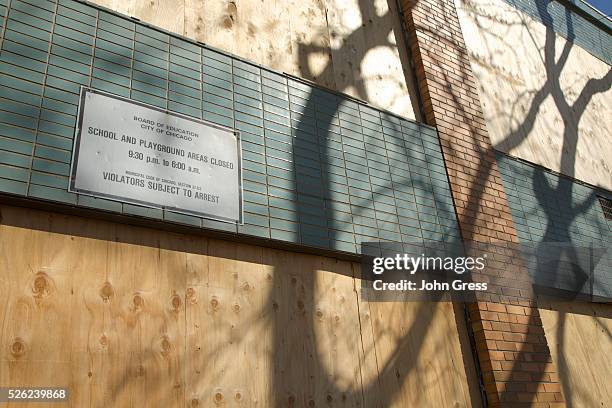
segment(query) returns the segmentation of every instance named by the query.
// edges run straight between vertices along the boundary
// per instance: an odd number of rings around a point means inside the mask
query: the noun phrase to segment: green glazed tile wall
[[[612,300],[612,221],[606,219],[599,201],[598,196],[612,199],[612,193],[587,186],[563,176],[558,175],[541,168],[515,159],[498,152],[497,160],[519,239],[523,243],[548,243],[552,242],[571,243],[571,248],[599,248],[607,252],[595,257],[597,261],[593,270],[595,281],[591,288],[594,294]],[[564,272],[561,267],[557,280],[571,282],[575,277],[575,271]],[[528,265],[534,270],[538,265]]]
[[[537,242],[544,240],[551,241],[570,241],[579,244],[587,244],[593,242],[602,242],[612,246],[612,225],[605,218],[597,196],[612,198],[612,194],[606,191],[595,189],[541,168],[518,160],[498,152],[497,158],[505,189],[519,238],[524,241]]]
[[[409,121],[220,52],[74,0],[9,0],[0,0],[1,23],[4,27],[0,55],[0,191],[13,194],[202,227],[349,252],[357,252],[361,241],[457,240],[458,236],[456,220],[437,135],[432,128]],[[73,194],[67,191],[69,168],[80,85],[117,94],[180,113],[235,128],[241,132],[244,164],[244,225],[238,226],[170,212]]]

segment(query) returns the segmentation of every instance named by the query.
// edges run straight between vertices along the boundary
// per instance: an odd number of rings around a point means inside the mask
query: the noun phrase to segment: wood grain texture
[[[43,233],[44,240],[32,240],[36,233],[32,231],[2,227],[0,229],[0,254],[5,296],[0,302],[3,325],[0,334],[1,349],[0,366],[0,384],[7,386],[14,384],[33,387],[40,386],[64,386],[70,381],[70,360],[69,345],[66,341],[69,336],[71,312],[69,298],[72,282],[69,260],[70,254],[64,247],[70,240],[70,236],[58,236],[47,232]],[[38,215],[38,221],[45,227],[57,226],[61,228],[66,221]],[[35,403],[19,403],[18,406],[35,407]]]
[[[340,90],[335,78],[333,55],[331,51],[331,36],[328,23],[326,4],[325,0],[316,0],[308,1],[292,0],[289,9],[289,18],[292,54],[286,72],[291,74],[317,83],[331,89]]]
[[[107,8],[116,12],[124,14],[131,17],[135,17],[134,13],[135,11],[135,5],[137,0],[98,0],[94,2],[94,3]]]
[[[452,406],[461,407],[470,406],[466,378],[453,316],[452,305],[445,303],[384,302],[368,304],[372,329],[372,336],[375,346],[380,386],[380,391],[373,394],[377,399],[377,405],[383,407],[428,406],[434,401],[440,406]],[[399,379],[403,381],[393,381]]]
[[[457,10],[473,71],[476,78],[483,111],[491,141],[496,149],[588,183],[612,190],[612,170],[609,163],[612,152],[610,137],[612,133],[612,86],[610,66],[576,44],[564,38],[503,0],[463,0],[457,3]]]
[[[289,21],[286,17],[288,13],[288,4],[280,0],[268,0],[261,2],[243,0],[231,1],[205,0],[186,0],[186,13],[185,28],[183,34],[188,37],[261,64],[283,71],[288,67],[284,65],[290,59],[291,51]]]
[[[97,4],[130,17],[134,17],[144,22],[175,33],[182,34],[185,28],[185,17],[186,13],[185,4],[185,0],[97,0],[92,3]]]
[[[187,323],[188,361],[187,380],[190,403],[202,406],[246,406],[263,407],[270,406],[270,371],[268,365],[271,347],[271,334],[268,329],[270,314],[267,302],[272,280],[271,270],[261,263],[263,248],[244,245],[229,245],[221,241],[210,241],[207,259],[209,274],[197,285],[192,285],[188,290]]]
[[[539,312],[543,323],[545,334],[551,349],[551,354],[558,371],[563,394],[569,406],[584,407],[601,407],[612,406],[612,384],[609,380],[612,376],[612,363],[609,356],[612,355],[612,305],[608,304],[565,303],[563,304],[539,302],[540,306]]]
[[[329,406],[333,407],[446,406],[471,406],[450,305],[390,303],[369,304],[360,300],[359,280],[354,276],[360,265],[336,259],[156,230],[0,205],[0,353],[0,382],[4,385],[67,386],[72,391],[71,401],[63,406],[80,407],[120,406],[211,407]]]
[[[185,4],[186,0],[134,0],[134,17],[143,21],[171,32],[180,33],[184,32],[185,26],[186,11]]]
[[[368,1],[356,0],[327,0],[327,17],[329,28],[334,76],[337,89],[362,100],[414,119],[414,114],[407,113],[412,109],[404,70],[400,54],[405,54],[401,30],[397,29],[399,24],[399,16],[393,2],[385,0]],[[397,44],[402,44],[401,49]],[[404,60],[407,64],[407,56]]]

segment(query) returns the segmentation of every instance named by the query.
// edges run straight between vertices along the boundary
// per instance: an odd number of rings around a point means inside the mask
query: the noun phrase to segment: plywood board
[[[399,53],[405,54],[406,50],[398,48],[398,44],[404,47],[398,12],[392,2],[384,0],[369,1],[353,0],[326,0],[328,7],[327,15],[328,19],[334,73],[337,89],[364,101],[414,119],[408,89],[406,83],[407,66],[403,66]]]
[[[378,369],[380,392],[373,395],[376,406],[386,407],[423,406],[456,406],[461,407],[472,406],[466,374],[463,364],[459,342],[457,337],[452,305],[447,303],[382,302],[368,304]],[[368,390],[364,384],[364,394]]]
[[[612,190],[612,171],[609,165],[609,158],[612,154],[612,145],[609,141],[612,133],[612,95],[610,66],[580,47],[564,38],[502,0],[479,1],[475,0],[462,0],[458,5],[458,13],[473,71],[476,78],[483,110],[492,144],[497,149],[577,179]]]
[[[361,346],[358,311],[350,263],[317,257],[301,255],[297,258],[278,252],[266,252],[275,271],[275,280],[273,296],[276,318],[274,322],[275,348],[279,354],[274,361],[274,380],[277,405],[288,406],[363,406],[361,378]]]
[[[130,17],[134,17],[144,22],[174,33],[182,34],[185,28],[185,0],[97,0],[93,2],[102,6]]]
[[[133,8],[133,16],[147,23],[164,29],[168,31],[181,34],[185,28],[186,11],[185,6],[185,0],[149,0],[145,1],[139,0],[135,0]]]
[[[309,1],[291,0],[289,10],[289,18],[292,56],[286,69],[288,73],[314,82],[334,90],[339,90],[334,75],[334,69],[331,48],[331,40],[327,16],[326,0],[315,0]]]
[[[290,65],[292,49],[288,15],[290,3],[280,0],[267,0],[263,2],[258,2],[243,0],[229,1],[207,0],[186,0],[186,16],[184,32],[185,36],[280,71],[290,70]]]
[[[135,6],[137,0],[98,0],[94,2],[94,3],[107,8],[114,11],[131,17],[134,16]]]
[[[16,384],[33,387],[44,386],[67,387],[70,383],[70,351],[65,340],[70,338],[70,297],[65,296],[70,293],[72,282],[68,252],[65,248],[71,237],[45,232],[43,240],[33,240],[36,231],[0,225],[0,262],[4,296],[0,301],[0,345],[0,383],[6,386]],[[48,227],[52,223],[61,228],[65,220],[48,218],[41,214],[37,214],[32,221],[41,226]],[[36,403],[25,403],[18,406],[35,407]]]
[[[469,406],[451,306],[443,305],[392,303],[369,304],[360,300],[359,281],[353,275],[360,265],[336,259],[74,217],[0,205],[0,294],[0,381],[7,385],[68,386],[72,394],[69,406],[227,406],[285,406],[382,407],[415,404],[422,406]]]
[[[269,361],[271,356],[271,334],[269,330],[271,309],[268,305],[268,296],[272,283],[271,270],[261,263],[263,249],[251,246],[230,244],[222,241],[213,241],[208,247],[207,261],[209,274],[200,284],[189,286],[187,301],[187,369],[188,401],[193,404],[195,400],[201,406],[271,406]]]
[[[612,353],[612,304],[560,303],[545,304],[539,309],[545,333],[558,374],[564,396],[567,402],[573,406],[596,407],[612,406],[612,385],[609,380],[612,376],[612,364],[609,357]]]

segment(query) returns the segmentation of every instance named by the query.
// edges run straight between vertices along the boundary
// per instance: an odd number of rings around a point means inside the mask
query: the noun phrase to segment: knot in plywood
[[[224,395],[221,391],[217,391],[214,395],[214,400],[215,404],[219,405],[223,403],[225,399]]]
[[[172,345],[170,339],[167,335],[162,335],[160,339],[160,348],[161,354],[165,357],[169,355],[172,349]]]
[[[16,358],[18,358],[24,355],[26,351],[26,345],[24,340],[19,337],[16,337],[13,341],[10,348],[11,355]]]
[[[236,392],[235,390],[234,398],[237,402],[241,402],[243,398],[242,392],[238,390]]]
[[[236,24],[238,17],[238,11],[236,3],[234,1],[230,1],[227,6],[226,9],[227,13],[223,19],[222,25],[227,29],[231,29],[233,26],[235,22]]]
[[[52,284],[51,279],[46,273],[42,272],[38,272],[35,276],[32,286],[32,291],[34,298],[40,299],[49,296],[52,289]]]
[[[145,369],[143,365],[138,365],[135,370],[135,376],[137,377],[141,377],[145,375]]]
[[[171,303],[173,311],[178,312],[181,307],[182,303],[182,301],[179,295],[175,294],[171,297]]]
[[[104,283],[99,292],[100,296],[104,302],[108,302],[114,295],[114,289],[110,282],[109,283],[108,281]]]
[[[107,348],[109,343],[108,337],[104,334],[102,334],[99,339],[99,343],[102,347],[103,348]]]
[[[190,287],[191,288],[187,288],[186,293],[186,301],[190,304],[197,304],[197,297],[196,292],[194,288]]]
[[[144,300],[140,293],[136,293],[133,295],[132,302],[132,309],[135,313],[139,311],[143,308],[144,304]]]

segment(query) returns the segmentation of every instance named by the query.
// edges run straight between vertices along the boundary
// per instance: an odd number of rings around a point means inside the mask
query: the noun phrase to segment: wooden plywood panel
[[[337,89],[377,106],[410,118],[414,117],[406,80],[406,76],[400,56],[406,50],[398,48],[398,44],[404,47],[397,11],[391,2],[384,0],[369,1],[355,0],[326,0],[328,7],[328,17],[334,73]]]
[[[138,19],[144,22],[178,34],[182,34],[185,28],[185,0],[96,0],[93,2],[109,9]]]
[[[408,118],[415,118],[407,79],[408,62],[398,13],[393,2],[385,0],[366,1],[360,0],[179,0],[133,0],[122,2],[111,0],[97,0],[96,3],[141,20],[250,60],[261,65],[315,82],[328,88],[345,93]]]
[[[277,405],[288,406],[306,406],[310,400],[315,401],[313,379],[309,374],[313,367],[314,351],[312,345],[312,321],[310,313],[312,309],[312,292],[307,288],[312,288],[315,277],[311,274],[303,274],[303,269],[289,254],[275,251],[265,251],[265,262],[274,266],[274,284],[270,299],[271,305],[274,312],[274,330],[278,333],[283,332],[282,336],[274,338],[272,348],[276,355],[272,363],[272,375],[271,379],[275,393],[274,399]]]
[[[357,305],[350,263],[303,255],[297,257],[276,251],[266,253],[275,271],[275,280],[272,298],[275,311],[274,329],[276,357],[274,361],[274,386],[277,406],[317,406],[350,407],[363,406],[361,382],[361,345]]]
[[[120,13],[130,16],[134,16],[135,5],[137,0],[96,0],[94,3]]]
[[[237,46],[232,29],[237,19],[237,7],[235,2],[225,1],[203,0],[185,0],[185,26],[183,34],[188,37],[193,39],[224,50],[231,53],[235,53]],[[245,47],[242,51],[245,58],[249,55],[256,55],[254,43],[241,44]]]
[[[188,37],[280,71],[291,71],[291,64],[292,46],[289,25],[289,13],[290,3],[282,0],[269,0],[257,2],[246,0],[225,1],[211,0],[186,0],[186,15],[185,26],[183,34]]]
[[[359,282],[353,276],[359,265],[334,259],[36,211],[0,206],[0,275],[2,282],[0,304],[0,380],[7,385],[61,385],[70,387],[72,395],[69,406],[289,406],[382,407],[415,404],[422,406],[468,406],[465,380],[450,305],[389,303],[371,304],[360,301]]]
[[[325,258],[317,258],[317,263],[312,270],[304,270],[305,275],[315,271],[313,311],[311,313],[313,320],[313,346],[315,350],[315,370],[320,370],[323,375],[314,377],[318,399],[315,401],[317,406],[322,406],[326,403],[335,406],[363,406],[362,383],[362,354],[359,312],[354,284],[353,269],[351,263]]]
[[[184,346],[184,308],[183,301],[185,281],[183,256],[179,252],[167,251],[159,246],[168,237],[164,234],[157,239],[148,239],[143,230],[117,225],[112,231],[111,242],[106,241],[106,247],[98,246],[100,251],[98,255],[106,260],[104,269],[98,269],[95,264],[96,250],[92,246],[82,248],[84,253],[93,255],[94,260],[86,262],[76,275],[80,282],[87,282],[86,287],[78,291],[73,307],[79,318],[73,323],[74,337],[81,339],[73,344],[73,363],[76,389],[83,392],[82,399],[75,400],[86,404],[92,401],[103,406],[108,406],[162,403],[166,406],[182,406],[184,398],[183,370]],[[99,225],[94,225],[91,234],[95,234]]]
[[[145,22],[172,32],[181,34],[185,28],[185,0],[150,0],[144,1],[138,0],[134,2],[134,12],[133,16]]]
[[[0,301],[0,345],[0,383],[4,386],[19,385],[32,387],[41,386],[67,387],[70,382],[70,351],[66,344],[70,327],[70,299],[65,296],[70,293],[72,283],[68,253],[64,246],[70,242],[70,237],[45,232],[45,240],[32,240],[35,232],[0,224],[0,262],[4,296]],[[46,226],[52,223],[51,219],[39,214],[33,222]],[[35,407],[34,403],[19,403],[18,406]]]
[[[364,310],[362,323],[369,320],[371,324],[372,338],[376,352],[380,392],[369,394],[369,403],[384,407],[425,406],[446,406],[467,407],[472,405],[465,368],[462,359],[453,312],[452,304],[446,303],[383,302],[366,304],[368,309]],[[364,384],[364,395],[368,392],[368,387]],[[369,389],[375,390],[373,383]]]
[[[363,17],[357,0],[326,0],[329,7],[327,12],[331,45],[331,51],[333,62],[333,68],[336,85],[339,90],[363,100],[368,100],[364,80],[361,69],[361,63],[364,57],[366,40],[365,33],[362,27]]]
[[[3,356],[2,375],[6,384],[69,386],[73,393],[71,399],[74,406],[126,406],[137,402],[156,404],[162,402],[166,406],[183,406],[183,377],[181,360],[184,356],[184,308],[182,300],[184,291],[184,264],[181,253],[167,253],[156,246],[125,244],[122,240],[142,240],[142,230],[96,222],[78,222],[66,216],[45,217],[34,211],[27,215],[29,229],[2,226],[3,261],[16,275],[8,277],[11,283],[9,299],[14,299],[6,308],[6,323],[3,328],[2,344],[13,344],[12,358],[19,364],[11,364],[11,356]],[[19,216],[3,208],[3,217]],[[97,239],[80,237],[79,234],[94,235]],[[23,253],[23,262],[12,254]],[[55,229],[63,232],[43,232],[47,229]],[[20,286],[24,295],[18,295]],[[23,251],[27,246],[32,251]]]
[[[125,363],[126,348],[133,340],[128,332],[124,332],[125,322],[116,318],[120,313],[119,302],[126,295],[125,290],[130,286],[129,274],[118,274],[115,268],[110,266],[108,254],[116,244],[113,238],[116,228],[110,225],[101,225],[93,220],[82,223],[78,230],[72,231],[75,235],[97,230],[95,235],[101,239],[75,237],[71,249],[83,255],[75,259],[73,273],[78,276],[73,285],[71,329],[70,333],[71,343],[71,363],[72,373],[71,389],[72,393],[71,401],[76,404],[110,405],[115,402],[129,404],[132,390],[129,389],[129,383],[120,390],[115,389],[113,394],[107,391],[116,388],[115,377],[122,377]]]
[[[207,262],[208,274],[198,285],[191,285],[188,290],[187,303],[187,398],[190,404],[196,403],[200,406],[271,406],[270,382],[271,334],[269,330],[271,309],[268,305],[268,296],[272,282],[272,273],[262,262],[262,248],[211,240],[208,247],[208,256],[202,256],[202,262]]]
[[[325,0],[315,0],[309,1],[291,0],[289,10],[289,18],[291,41],[292,57],[286,72],[291,74],[317,83],[331,89],[339,90],[335,79],[331,49],[331,41],[328,24]]]
[[[122,245],[122,251],[118,261],[123,265],[130,262],[133,258],[141,258],[141,268],[132,270],[133,292],[128,298],[129,310],[139,314],[136,326],[140,344],[135,351],[133,368],[136,373],[140,374],[140,397],[144,405],[182,406],[184,401],[185,315],[184,303],[186,279],[185,270],[186,258],[184,252],[184,238],[171,234],[160,234],[157,253],[152,258],[142,253],[143,246],[150,252],[156,247],[140,244],[129,247]],[[127,226],[127,231],[121,231],[128,234],[138,233]],[[121,267],[122,273],[130,273],[127,268]],[[118,240],[125,241],[119,233]]]
[[[612,171],[609,165],[609,158],[612,154],[612,146],[609,142],[609,136],[612,132],[612,123],[609,119],[612,115],[612,74],[608,65],[572,42],[567,40],[502,0],[481,1],[475,0],[461,0],[457,9],[473,71],[477,81],[484,115],[493,146],[498,150],[594,185],[612,190]]]
[[[194,285],[198,285],[205,284],[209,279],[209,258],[206,256],[208,252],[211,241],[205,237],[185,236],[184,239],[185,266],[186,284],[187,289]],[[186,302],[190,297],[190,292],[185,294]]]
[[[567,402],[576,407],[601,407],[612,406],[612,385],[609,380],[612,376],[612,364],[610,360],[612,353],[612,304],[559,303],[542,304],[539,310],[545,333],[558,374],[564,396]]]

